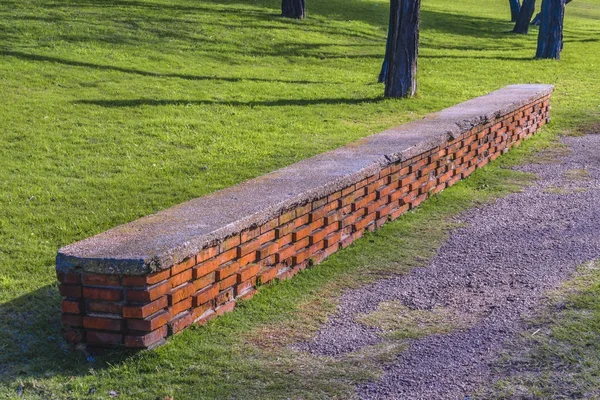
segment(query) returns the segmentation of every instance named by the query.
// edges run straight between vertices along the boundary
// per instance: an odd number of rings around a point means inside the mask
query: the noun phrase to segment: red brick
[[[306,237],[310,234],[311,230],[311,229],[310,225],[306,225],[304,226],[299,228],[292,232],[292,239],[295,243],[296,242]]]
[[[62,300],[61,305],[61,312],[63,313],[74,314],[82,314],[84,311],[84,306],[83,302],[80,301]]]
[[[139,306],[124,306],[122,311],[123,317],[128,318],[145,318],[161,309],[167,308],[168,304],[168,300],[166,296],[159,298],[151,303]]]
[[[81,283],[81,274],[73,272],[68,272],[58,271],[56,272],[57,276],[57,279],[63,284],[68,284],[77,285]]]
[[[122,315],[123,303],[109,302],[96,301],[88,300],[87,303],[87,311],[94,313],[102,313],[111,314]]]
[[[240,245],[241,241],[240,236],[239,234],[230,237],[226,239],[222,242],[220,244],[220,250],[222,253],[232,249]]]
[[[233,287],[237,282],[237,275],[232,275],[218,282],[219,290],[224,290],[228,288]]]
[[[324,243],[325,247],[330,247],[334,245],[337,245],[341,240],[341,231],[337,231],[328,236],[324,239]]]
[[[68,285],[60,284],[59,287],[59,292],[61,296],[65,297],[76,298],[80,298],[82,295],[82,287],[78,285]]]
[[[126,335],[124,338],[124,345],[129,348],[147,348],[151,347],[156,344],[162,342],[165,337],[167,336],[168,330],[167,326],[163,326],[152,332],[142,335]]]
[[[310,245],[310,241],[308,237],[305,237],[305,238],[293,244],[295,248],[296,251],[299,251],[306,247],[307,247]]]
[[[309,223],[311,219],[310,216],[310,214],[305,214],[293,220],[294,225],[296,228],[300,227]]]
[[[127,325],[128,329],[136,331],[150,332],[155,330],[165,325],[169,322],[171,315],[169,311],[162,310],[157,313],[150,316],[144,319],[127,319]]]
[[[327,234],[328,233],[326,229],[321,229],[311,233],[311,235],[309,235],[309,240],[311,245],[312,245],[323,240]]]
[[[260,235],[260,231],[261,231],[260,227],[252,227],[241,232],[240,237],[240,241],[241,243],[245,243],[255,238]]]
[[[197,307],[193,308],[191,311],[193,315],[193,319],[196,320],[200,318],[202,318],[210,314],[214,314],[214,310],[212,310],[214,307],[214,301],[212,300],[210,301],[202,304]]]
[[[172,335],[178,333],[193,323],[194,319],[193,313],[189,311],[180,314],[174,317],[174,319],[168,323],[169,330]]]
[[[170,291],[172,287],[170,281],[165,281],[149,287],[144,290],[134,290],[130,289],[126,291],[127,302],[141,302],[145,303],[153,301],[160,297],[165,295]]]
[[[261,246],[256,252],[256,260],[260,260],[264,259],[269,256],[276,253],[278,250],[278,246],[277,242],[273,242],[271,243],[267,243]]]
[[[264,268],[259,272],[257,281],[261,284],[267,283],[276,277],[278,270],[276,267],[266,267],[268,268]]]
[[[308,203],[301,206],[298,206],[296,209],[296,217],[299,217],[310,212],[312,210],[312,206],[311,203]]]
[[[218,295],[219,291],[219,287],[215,284],[200,291],[192,295],[193,303],[193,307],[197,307],[213,299]]]
[[[176,315],[182,312],[191,308],[192,306],[193,301],[192,297],[188,297],[184,299],[168,308],[170,315]]]
[[[234,296],[233,289],[234,288],[229,288],[227,289],[222,291],[216,296],[215,300],[216,306],[219,306],[228,302],[232,300]]]
[[[87,343],[91,345],[104,346],[110,346],[121,345],[123,340],[123,336],[121,334],[104,332],[88,331],[86,335],[86,339]]]
[[[271,220],[265,224],[261,226],[260,231],[261,234],[263,234],[273,230],[278,226],[279,226],[279,218],[274,218],[276,219]]]
[[[118,275],[100,274],[85,274],[81,276],[83,285],[108,286],[120,286],[120,278]]]
[[[341,220],[342,216],[341,212],[339,211],[332,211],[331,213],[327,214],[324,218],[324,224],[326,225],[330,225]]]
[[[292,243],[292,235],[290,234],[276,240],[280,248],[283,247],[287,246],[287,245]]]
[[[224,253],[221,254],[216,257],[220,265],[228,262],[235,259],[237,256],[237,247],[233,249],[229,250]]]
[[[246,291],[255,287],[257,279],[256,277],[253,277],[249,279],[236,285],[234,289],[235,295],[237,297],[244,293]]]
[[[181,301],[186,298],[190,297],[196,290],[194,284],[188,282],[181,285],[177,287],[172,289],[167,295],[168,301],[169,301],[169,305],[173,305]]]
[[[238,271],[240,267],[238,262],[234,261],[231,261],[219,267],[215,272],[215,278],[217,282],[227,277],[232,275]]]
[[[302,262],[307,259],[308,259],[309,255],[309,253],[308,249],[304,249],[304,250],[297,252],[293,257],[293,264],[298,264]]]
[[[252,264],[240,269],[237,273],[237,283],[240,283],[246,281],[251,278],[256,276],[258,273],[260,269],[260,265],[256,264]]]
[[[91,287],[83,287],[83,297],[87,299],[92,299],[108,301],[119,301],[123,300],[123,290],[119,289],[97,288]]]
[[[214,247],[209,247],[199,252],[196,256],[196,264],[199,264],[209,259],[216,257],[218,253],[218,247],[216,246],[212,246]]]
[[[196,259],[195,257],[191,257],[171,267],[171,275],[174,276],[182,272],[192,268],[196,263]]]
[[[122,324],[123,320],[119,318],[106,318],[98,316],[92,315],[88,315],[83,317],[83,324],[84,328],[89,329],[103,330],[116,331],[122,331]]]
[[[237,255],[238,257],[242,257],[248,254],[255,252],[261,245],[260,241],[257,239],[244,243],[237,248]]]
[[[216,282],[216,276],[215,272],[212,272],[199,278],[193,281],[194,286],[196,290],[197,291],[209,286]]]
[[[214,259],[207,260],[198,265],[193,268],[193,279],[197,279],[213,272],[219,267],[220,263],[218,259],[214,258]]]
[[[249,254],[248,254],[245,256],[237,259],[238,264],[239,262],[240,267],[242,267],[255,262],[256,260],[256,252],[254,252]]]
[[[342,192],[340,191],[334,193],[329,195],[327,198],[327,202],[333,202],[341,198],[342,196]]]
[[[296,218],[296,211],[295,209],[284,213],[285,214],[280,215],[279,220],[279,225],[283,225],[291,221]]]
[[[257,238],[261,244],[261,245],[275,240],[276,238],[276,232],[274,229],[263,234]]]
[[[169,278],[171,273],[170,269],[166,269],[161,271],[147,275],[124,275],[122,279],[122,284],[125,286],[136,286],[140,287],[149,285],[153,285]]]
[[[280,249],[276,256],[276,262],[279,263],[293,256],[296,252],[295,246],[293,245],[289,245],[285,247]]]
[[[294,231],[295,227],[294,223],[292,222],[280,226],[275,229],[277,238],[280,238],[292,233]]]
[[[324,197],[313,201],[311,206],[312,212],[313,213],[319,208],[323,206],[328,202],[327,197]]]
[[[191,268],[181,273],[171,277],[170,280],[172,287],[175,287],[192,280],[192,276],[193,276]]]

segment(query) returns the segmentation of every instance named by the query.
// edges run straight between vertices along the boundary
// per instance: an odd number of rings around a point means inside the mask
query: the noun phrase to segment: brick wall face
[[[202,324],[214,317],[234,309],[237,299],[250,299],[256,291],[256,285],[267,283],[275,279],[287,279],[309,266],[315,265],[341,248],[345,248],[368,231],[372,231],[416,207],[426,199],[459,181],[530,136],[547,122],[549,113],[549,94],[518,110],[467,131],[457,138],[408,160],[388,165],[374,175],[327,196],[287,211],[263,225],[244,230],[170,268],[148,275],[118,275],[59,272],[62,320],[67,340],[71,342],[84,342],[93,346],[122,346],[134,348],[148,348],[162,343],[166,337],[177,333],[191,324]]]

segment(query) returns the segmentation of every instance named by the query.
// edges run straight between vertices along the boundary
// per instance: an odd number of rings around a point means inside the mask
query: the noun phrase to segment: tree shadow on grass
[[[70,60],[54,57],[8,50],[0,50],[0,55],[15,57],[23,60],[49,62],[79,67],[83,67],[104,70],[109,70],[138,75],[153,77],[162,77],[201,81],[202,80],[210,80],[230,82],[257,81],[255,82],[272,82],[296,84],[314,84],[331,83],[329,82],[298,80],[290,80],[244,77],[238,77],[208,76],[187,74],[169,73],[162,73],[146,71],[132,68],[123,67],[91,63],[82,61]]]
[[[138,99],[116,100],[79,100],[72,102],[75,104],[81,104],[94,105],[109,108],[152,106],[189,105],[214,105],[237,106],[260,107],[300,106],[319,105],[337,105],[342,104],[353,105],[377,103],[385,100],[383,96],[374,98],[363,98],[359,99],[337,98],[313,99],[284,99],[261,101],[222,101],[210,100],[160,99]]]
[[[0,385],[7,386],[15,385],[16,391],[17,382],[31,378],[41,378],[51,376],[81,376],[89,373],[90,368],[97,370],[106,368],[133,356],[136,352],[129,350],[106,350],[96,353],[76,350],[74,346],[67,343],[62,336],[60,302],[57,284],[45,286],[32,292],[13,299],[0,305],[0,374]]]

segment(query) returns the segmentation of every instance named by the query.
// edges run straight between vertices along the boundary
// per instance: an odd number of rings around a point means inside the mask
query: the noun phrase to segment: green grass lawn
[[[277,1],[107,0],[3,0],[0,9],[0,313],[0,397],[17,396],[17,387],[24,385],[24,398],[106,398],[112,389],[125,398],[287,398],[345,397],[357,382],[377,374],[378,350],[342,361],[299,354],[282,345],[308,335],[332,307],[341,288],[424,263],[452,225],[450,217],[470,206],[516,189],[526,178],[500,166],[550,142],[549,133],[428,203],[422,208],[289,282],[266,289],[235,312],[201,328],[184,332],[156,351],[133,354],[109,353],[88,361],[83,353],[69,351],[60,337],[59,298],[54,275],[54,257],[59,247],[178,203],[236,183],[512,83],[555,83],[550,133],[571,130],[600,120],[600,0],[578,0],[568,4],[562,61],[534,61],[537,28],[527,36],[512,36],[506,0],[474,1],[429,0],[423,2],[418,98],[407,100],[385,100],[376,79],[384,52],[388,3],[372,0],[308,2],[308,19],[301,21],[281,19]]]

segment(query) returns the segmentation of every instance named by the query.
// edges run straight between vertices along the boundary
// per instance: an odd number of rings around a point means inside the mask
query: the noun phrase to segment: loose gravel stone
[[[366,399],[463,399],[479,387],[495,379],[488,365],[495,360],[506,341],[514,338],[523,329],[522,318],[534,313],[547,291],[556,287],[571,276],[577,266],[600,257],[600,134],[580,137],[567,137],[563,141],[572,150],[569,155],[558,158],[556,163],[524,165],[520,170],[537,174],[540,180],[522,192],[511,195],[479,209],[473,209],[461,217],[466,227],[455,230],[428,266],[413,270],[411,274],[382,280],[344,293],[337,310],[311,342],[296,346],[318,355],[340,356],[385,341],[379,328],[364,325],[356,321],[358,315],[375,311],[381,302],[398,301],[411,309],[430,310],[436,307],[445,307],[475,323],[464,329],[414,340],[408,349],[399,355],[392,364],[384,365],[384,375],[380,380],[361,385],[357,389],[358,398]]]

